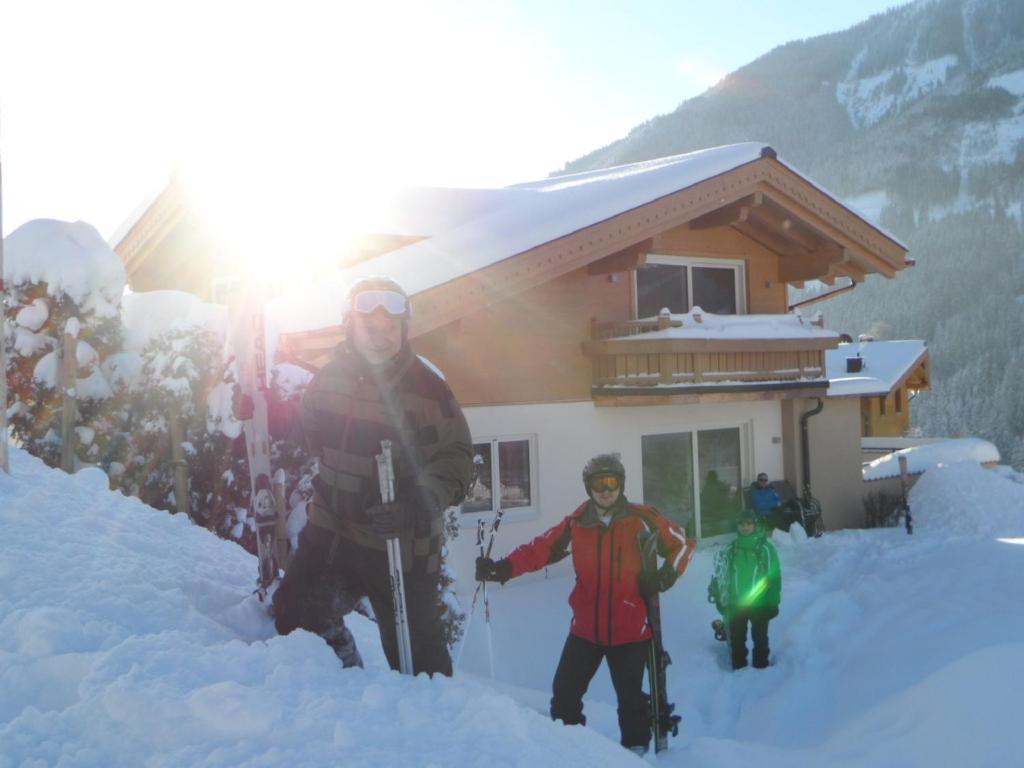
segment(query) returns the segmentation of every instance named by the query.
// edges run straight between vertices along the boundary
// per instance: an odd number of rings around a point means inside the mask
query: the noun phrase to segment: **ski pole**
[[[457,667],[460,663],[463,650],[465,648],[473,618],[475,614],[475,607],[482,588],[484,592],[485,610],[485,621],[489,627],[490,623],[489,608],[489,602],[486,595],[486,582],[478,581],[472,598],[470,610],[466,625],[455,662]],[[478,519],[477,534],[477,543],[481,557],[489,557],[492,550],[495,535],[500,525],[504,510],[499,508],[491,525],[490,536],[486,548],[484,546],[484,533],[485,525],[482,519]],[[491,659],[492,676],[493,678],[493,655]]]
[[[480,547],[480,555],[485,558],[490,558],[496,532],[500,526],[504,511],[504,508],[499,508],[493,521],[491,526],[489,539],[485,550],[483,546],[483,522],[479,520],[478,529],[478,544]],[[488,624],[490,620],[489,607],[489,602],[487,596],[487,587],[485,581],[478,581],[471,605],[471,617],[475,607],[477,599],[482,587],[485,609],[485,620]]]
[[[397,638],[400,670],[402,674],[414,674],[402,564],[399,540],[397,536],[386,540],[389,569],[389,580],[395,616],[395,630]],[[394,486],[394,473],[390,440],[381,440],[381,452],[376,457],[382,502],[386,504],[395,501]]]

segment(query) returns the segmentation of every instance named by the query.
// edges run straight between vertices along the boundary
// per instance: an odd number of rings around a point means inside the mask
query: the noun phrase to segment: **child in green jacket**
[[[781,596],[781,571],[777,551],[757,524],[752,512],[743,511],[737,519],[737,538],[716,555],[712,579],[709,585],[709,601],[714,602],[723,619],[730,647],[733,670],[747,666],[747,626],[749,622],[753,643],[753,667],[759,668],[767,667],[769,657],[768,622],[777,615]]]

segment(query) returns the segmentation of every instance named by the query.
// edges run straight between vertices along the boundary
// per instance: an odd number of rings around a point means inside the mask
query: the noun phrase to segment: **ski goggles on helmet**
[[[615,475],[598,475],[590,478],[588,482],[590,489],[595,492],[602,492],[619,490],[621,486],[621,482],[619,477]]]
[[[409,303],[407,297],[394,291],[386,290],[367,290],[354,296],[351,303],[352,310],[361,314],[370,314],[381,308],[390,315],[398,317],[408,315]]]

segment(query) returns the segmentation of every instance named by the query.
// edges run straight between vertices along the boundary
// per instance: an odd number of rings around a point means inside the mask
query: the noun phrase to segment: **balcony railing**
[[[651,320],[592,323],[592,341],[584,343],[584,352],[592,358],[594,389],[646,388],[653,392],[658,388],[675,387],[727,388],[732,385],[749,389],[759,383],[775,386],[821,383],[826,379],[825,350],[837,346],[837,336],[812,326],[795,316],[701,316],[697,314]],[[766,319],[758,326],[758,318]]]

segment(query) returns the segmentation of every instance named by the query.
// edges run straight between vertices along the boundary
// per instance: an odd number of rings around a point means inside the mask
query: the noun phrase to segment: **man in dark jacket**
[[[302,425],[312,454],[320,460],[307,525],[300,535],[298,551],[274,597],[275,624],[281,634],[300,628],[322,635],[346,667],[363,664],[343,617],[365,596],[369,598],[378,623],[382,644],[391,668],[399,669],[398,646],[389,581],[386,540],[395,537],[400,541],[414,672],[452,674],[451,660],[444,639],[439,588],[444,509],[462,501],[473,474],[472,443],[466,421],[445,380],[413,354],[408,342],[409,299],[399,285],[388,278],[366,278],[354,284],[345,303],[345,338],[328,364],[312,379],[301,402]],[[384,439],[392,442],[395,477],[395,502],[382,504],[375,460]]]
[[[582,698],[602,659],[606,659],[617,696],[621,744],[639,754],[646,752],[651,736],[647,698],[642,689],[644,672],[651,636],[645,596],[668,589],[685,569],[695,550],[695,542],[688,540],[682,530],[652,507],[629,503],[622,492],[625,470],[616,454],[602,454],[591,459],[583,469],[583,483],[590,499],[551,529],[497,561],[482,557],[477,559],[477,579],[503,582],[524,573],[538,570],[567,556],[571,548],[576,582],[569,599],[573,612],[571,627],[554,678],[551,717],[568,725],[585,723]],[[643,568],[642,545],[651,536],[656,537],[657,552],[665,559],[661,568],[652,572]]]

